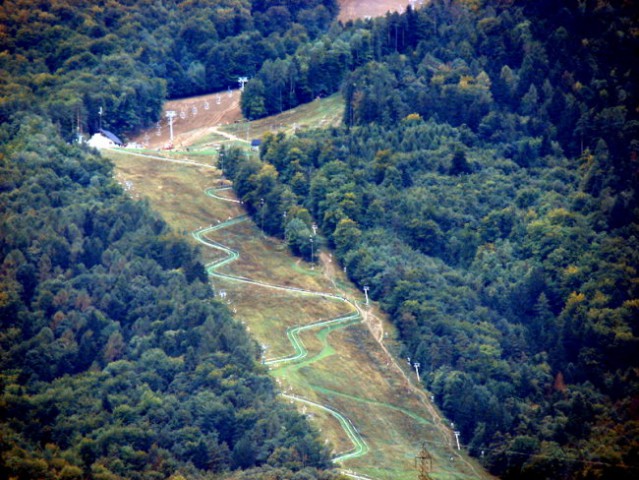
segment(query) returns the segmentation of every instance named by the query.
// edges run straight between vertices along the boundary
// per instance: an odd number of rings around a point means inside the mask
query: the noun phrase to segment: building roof
[[[110,140],[117,145],[123,145],[123,143],[116,135],[109,131],[100,128],[99,132]]]
[[[261,139],[252,139],[251,142],[251,146],[254,147],[259,147],[261,145],[262,141]]]

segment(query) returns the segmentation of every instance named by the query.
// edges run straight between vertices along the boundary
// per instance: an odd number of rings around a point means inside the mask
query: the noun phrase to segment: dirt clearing
[[[403,12],[409,4],[408,0],[339,0],[340,10],[338,19],[344,22],[351,20],[383,16],[388,12]],[[423,4],[423,0],[418,0],[412,4],[417,7]]]
[[[198,138],[214,133],[217,127],[231,123],[242,118],[240,107],[241,90],[237,89],[182,99],[166,101],[161,117],[161,121],[153,128],[147,130],[134,138],[134,142],[151,149],[166,148],[170,145],[170,129],[166,112],[171,111],[176,112],[173,121],[173,146],[179,149],[196,143]]]

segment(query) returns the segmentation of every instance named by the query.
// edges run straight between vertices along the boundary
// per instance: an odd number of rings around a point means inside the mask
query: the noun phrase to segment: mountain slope
[[[148,478],[167,477],[180,471],[199,477],[265,464],[292,469],[329,466],[328,459],[301,417],[277,400],[273,384],[256,362],[258,351],[240,324],[233,321],[226,307],[215,300],[195,249],[168,229],[165,223],[150,212],[146,204],[130,200],[111,178],[111,166],[98,156],[57,139],[52,125],[33,117],[3,149],[2,165],[4,182],[0,200],[4,206],[0,244],[2,301],[0,305],[3,439],[0,451],[0,469],[12,478]],[[304,447],[304,463],[281,460]],[[267,422],[269,429],[257,428]]]
[[[207,174],[198,167],[164,162],[156,154],[147,159],[122,152],[109,153],[116,163],[120,179],[133,185],[132,193],[150,198],[151,204],[181,231],[196,231],[196,237],[215,247],[203,250],[216,291],[223,291],[235,314],[265,348],[264,357],[280,387],[310,417],[333,447],[335,458],[353,451],[354,445],[335,416],[315,404],[332,409],[353,424],[363,443],[361,454],[340,460],[341,466],[378,479],[414,478],[414,458],[424,442],[433,456],[435,471],[446,478],[488,478],[479,468],[454,449],[454,434],[431,405],[426,395],[413,385],[415,373],[405,372],[387,350],[396,348],[393,328],[375,308],[368,309],[362,305],[362,293],[352,289],[340,268],[335,268],[328,253],[315,251],[316,268],[306,262],[296,262],[283,248],[278,238],[262,237],[254,225],[240,219],[242,208],[226,190],[217,192],[209,187],[221,181],[214,172]],[[197,147],[187,151],[164,153],[166,158],[199,159]],[[358,311],[338,297],[346,297],[357,304],[365,321],[345,317]],[[300,348],[295,350],[290,339],[299,337]],[[229,264],[225,259],[230,253],[234,260]],[[231,250],[218,251],[221,244]],[[215,267],[216,262],[224,262],[223,266]],[[291,333],[301,326],[299,334]]]

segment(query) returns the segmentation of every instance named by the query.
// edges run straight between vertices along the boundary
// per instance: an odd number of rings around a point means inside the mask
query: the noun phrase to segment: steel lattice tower
[[[430,473],[432,469],[432,457],[427,450],[425,444],[424,444],[419,454],[415,460],[415,464],[416,468],[419,473],[418,480],[431,480]]]

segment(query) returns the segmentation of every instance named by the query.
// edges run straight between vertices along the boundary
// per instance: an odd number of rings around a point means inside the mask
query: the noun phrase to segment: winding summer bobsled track
[[[207,238],[207,234],[247,220],[247,215],[240,215],[223,222],[192,232],[193,237],[201,243],[222,253],[222,257],[206,266],[210,277],[298,295],[335,300],[351,306],[352,312],[331,319],[289,328],[286,333],[292,348],[292,353],[265,360],[274,375],[281,376],[285,373],[297,371],[309,365],[322,360],[335,353],[333,345],[329,344],[329,333],[363,321],[366,316],[358,304],[340,295],[266,283],[243,277],[224,274],[218,270],[241,257],[238,251]],[[432,425],[439,439],[430,438],[429,444],[443,448],[445,452],[442,458],[448,461],[459,460],[464,467],[465,473],[440,461],[439,466],[441,471],[453,474],[455,479],[478,478],[494,478],[474,466],[461,452],[454,448],[452,434],[447,421],[440,416],[433,405],[429,402],[425,391],[413,385],[408,375],[399,365],[385,346],[381,335],[374,335],[374,339],[388,359],[387,366],[391,366],[398,377],[404,380],[403,387],[417,395],[430,418],[423,416],[421,411],[390,403],[316,385],[308,384],[308,388],[322,398],[336,398],[358,403],[362,407],[384,408],[407,416],[416,425]],[[335,418],[354,447],[335,455],[333,461],[342,464],[341,474],[356,480],[375,480],[369,476],[344,468],[344,462],[362,457],[371,452],[379,452],[374,448],[377,438],[371,437],[373,447],[369,447],[356,427],[348,417],[332,406],[289,393],[282,395],[287,401],[300,403],[318,411],[323,411]],[[148,159],[219,171],[216,165],[186,159],[168,158],[163,156],[112,149],[110,151]],[[212,199],[238,204],[242,202],[225,194],[233,187],[225,186],[207,188],[204,193]],[[312,332],[323,347],[319,352],[310,357],[300,334]],[[364,461],[375,471],[376,457]],[[377,478],[396,478],[394,470],[390,477],[385,471]]]
[[[296,294],[328,298],[342,301],[354,308],[351,313],[331,319],[289,328],[286,333],[293,348],[293,353],[280,357],[265,360],[263,363],[271,367],[298,362],[307,357],[308,352],[300,336],[302,332],[312,330],[322,331],[328,329],[344,328],[355,323],[361,322],[363,317],[359,306],[354,302],[342,296],[326,292],[319,292],[293,287],[271,284],[243,277],[226,274],[217,271],[222,267],[238,259],[241,255],[238,251],[205,237],[207,234],[239,223],[248,219],[248,215],[241,215],[218,224],[196,230],[191,234],[197,241],[208,247],[223,252],[225,256],[206,265],[206,270],[209,276],[227,281],[243,283],[274,290],[284,291]],[[353,444],[353,448],[334,457],[333,462],[338,463],[365,455],[370,449],[351,421],[345,415],[333,408],[295,395],[281,394],[285,398],[327,412],[337,420],[347,436]],[[206,195],[219,200],[238,203],[238,200],[218,195],[218,193],[230,189],[230,187],[213,188],[204,190]]]

